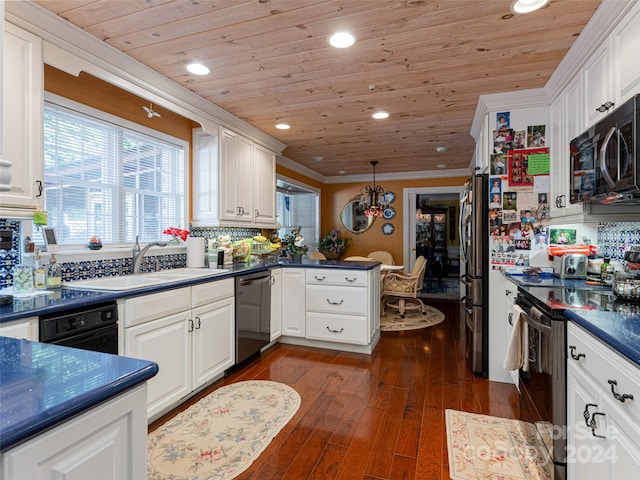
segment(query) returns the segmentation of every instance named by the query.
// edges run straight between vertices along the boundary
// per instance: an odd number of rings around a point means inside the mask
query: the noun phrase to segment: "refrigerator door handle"
[[[466,296],[463,296],[460,300],[461,307],[468,313],[471,314],[473,313],[473,310],[470,305],[468,301]]]

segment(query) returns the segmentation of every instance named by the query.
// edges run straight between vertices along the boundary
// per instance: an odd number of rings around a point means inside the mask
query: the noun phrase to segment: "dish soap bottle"
[[[55,258],[55,254],[52,253],[49,265],[47,266],[46,277],[46,284],[47,288],[61,288],[62,270],[61,266],[57,263],[57,259]]]
[[[40,253],[38,247],[35,250],[35,259],[33,269],[33,283],[35,289],[42,290],[46,288],[46,270],[44,266],[40,262],[41,258]]]
[[[613,267],[610,263],[610,258],[605,257],[602,265],[601,266],[601,283],[608,285],[612,285],[613,281]]]

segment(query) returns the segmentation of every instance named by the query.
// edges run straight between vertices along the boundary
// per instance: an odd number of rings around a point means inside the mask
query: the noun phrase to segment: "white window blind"
[[[131,243],[138,234],[142,242],[162,239],[162,230],[170,227],[183,227],[185,220],[185,147],[114,122],[99,118],[47,102],[44,113],[44,151],[45,207],[49,215],[49,225],[55,227],[61,244],[84,244],[93,236],[101,237],[103,243]]]

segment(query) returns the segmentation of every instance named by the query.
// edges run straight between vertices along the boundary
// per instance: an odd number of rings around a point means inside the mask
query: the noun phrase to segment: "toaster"
[[[561,278],[568,278],[585,279],[587,275],[588,257],[584,254],[567,254],[560,256],[555,256],[553,260],[554,275]]]

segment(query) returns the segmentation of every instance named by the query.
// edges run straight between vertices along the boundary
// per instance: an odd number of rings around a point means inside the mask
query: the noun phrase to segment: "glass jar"
[[[48,289],[61,288],[62,274],[62,267],[58,264],[54,254],[51,255],[49,266],[47,266],[46,279],[46,285]]]
[[[619,298],[635,301],[640,301],[640,279],[637,275],[621,272],[617,272],[614,276],[612,289],[615,296]]]
[[[33,292],[34,288],[33,275],[33,266],[29,263],[23,263],[14,267],[12,274],[13,274],[13,290],[16,294]]]

